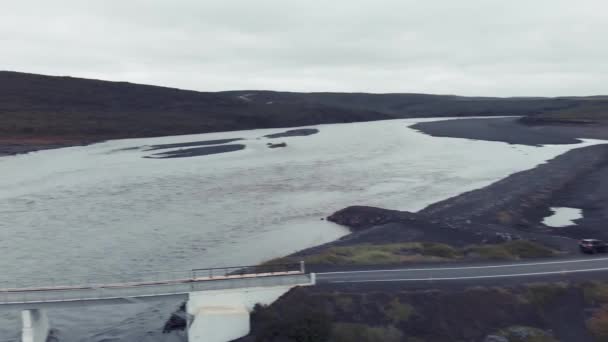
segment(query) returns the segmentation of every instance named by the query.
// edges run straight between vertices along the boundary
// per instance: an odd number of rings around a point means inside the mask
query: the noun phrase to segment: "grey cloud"
[[[608,8],[608,3],[596,0],[567,1],[563,0],[507,1],[488,0],[438,1],[388,0],[331,1],[271,0],[180,0],[124,0],[86,1],[66,0],[46,1],[22,0],[5,6],[9,9],[0,13],[0,42],[3,47],[0,63],[2,69],[128,81],[213,91],[232,89],[269,89],[303,91],[419,92],[501,96],[566,95],[608,94],[608,47],[604,42],[608,29],[604,16]]]

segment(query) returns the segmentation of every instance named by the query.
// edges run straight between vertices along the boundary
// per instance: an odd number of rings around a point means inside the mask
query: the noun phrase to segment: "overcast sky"
[[[152,84],[206,91],[242,89],[262,89],[302,91],[414,92],[470,95],[511,96],[542,96],[608,94],[608,1],[601,0],[327,0],[21,0],[3,2],[0,14],[0,69],[57,75],[65,75]]]

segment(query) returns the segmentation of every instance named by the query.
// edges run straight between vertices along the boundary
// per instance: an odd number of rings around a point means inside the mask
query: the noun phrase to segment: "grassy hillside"
[[[580,103],[576,106],[570,108],[566,108],[537,115],[526,118],[523,122],[534,123],[556,122],[573,123],[583,123],[590,124],[599,123],[608,124],[608,100],[604,97],[595,97],[589,98],[579,99]]]
[[[238,91],[224,93],[238,95],[248,95],[252,102],[295,103],[314,103],[343,108],[358,109],[365,109],[385,113],[398,118],[411,117],[481,116],[514,115],[528,115],[572,108],[577,106],[583,101],[575,98],[505,98],[479,97],[467,97],[448,95],[411,94],[380,94],[358,93],[297,93],[262,91]]]
[[[378,342],[397,341],[419,342],[486,341],[539,342],[575,341],[579,342],[608,341],[608,327],[607,284],[603,282],[558,283],[535,283],[513,287],[472,287],[463,289],[456,286],[425,285],[419,289],[406,289],[401,285],[387,284],[351,285],[338,284],[294,289],[270,306],[257,306],[251,316],[252,328],[249,336],[236,340],[240,342],[296,342],[301,341],[330,342],[355,341]]]
[[[0,118],[3,124],[0,128],[2,136],[58,136],[83,137],[95,139],[168,135],[272,127],[296,126],[323,123],[333,123],[387,119],[389,115],[362,110],[349,110],[317,104],[266,104],[252,103],[244,99],[226,94],[206,93],[120,82],[110,82],[64,77],[55,77],[9,72],[0,72]]]
[[[114,138],[170,135],[246,129],[297,126],[325,123],[355,122],[394,118],[417,117],[490,115],[537,115],[544,118],[558,113],[562,119],[580,118],[586,120],[598,117],[605,119],[607,115],[608,101],[605,97],[573,98],[495,98],[463,97],[446,95],[403,94],[327,93],[296,93],[261,91],[236,91],[213,93],[191,91],[121,82],[112,82],[66,77],[57,77],[0,71],[0,139],[48,138],[82,139],[91,141]]]

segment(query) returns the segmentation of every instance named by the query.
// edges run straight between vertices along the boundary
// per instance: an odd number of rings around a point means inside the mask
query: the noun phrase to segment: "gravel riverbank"
[[[350,228],[353,233],[337,241],[299,252],[296,256],[315,254],[329,247],[371,243],[377,244],[398,242],[425,241],[444,243],[454,246],[502,241],[506,239],[519,238],[534,240],[565,252],[576,252],[576,239],[592,237],[608,240],[605,223],[608,218],[608,144],[599,144],[572,150],[532,169],[516,173],[483,188],[471,191],[433,204],[416,213],[361,206],[350,207],[329,216],[329,220]],[[468,119],[421,123],[411,127],[440,136],[466,136],[472,139],[491,135],[493,140],[532,145],[578,143],[577,137],[602,137],[605,132],[598,128],[585,127],[568,131],[561,127],[546,126],[534,128],[519,123],[515,117],[494,119]],[[560,228],[548,227],[542,223],[543,218],[551,214],[550,207],[569,207],[583,209],[585,217],[576,221],[577,225]],[[583,131],[589,134],[579,136]]]

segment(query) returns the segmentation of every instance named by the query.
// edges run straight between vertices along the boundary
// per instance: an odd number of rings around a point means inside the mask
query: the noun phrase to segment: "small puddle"
[[[552,207],[550,211],[553,211],[553,215],[544,218],[543,223],[547,226],[559,228],[569,226],[576,225],[575,220],[583,218],[583,210],[575,208],[559,207]]]

